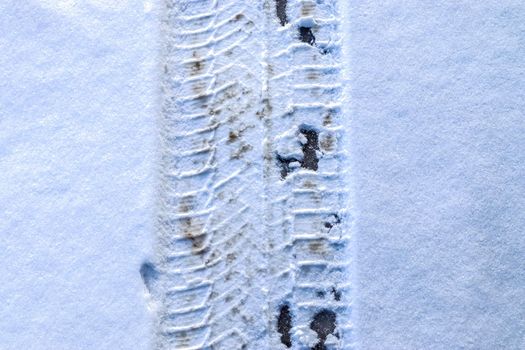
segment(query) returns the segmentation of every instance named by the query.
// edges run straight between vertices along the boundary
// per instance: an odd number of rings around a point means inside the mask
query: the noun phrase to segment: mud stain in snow
[[[332,114],[329,112],[324,116],[323,121],[323,126],[330,126],[332,123]]]
[[[227,143],[232,143],[238,140],[239,136],[239,134],[238,133],[234,131],[230,131],[228,137]]]
[[[191,241],[192,249],[192,253],[196,255],[200,255],[204,254],[206,250],[205,248],[206,234],[202,232],[204,226],[202,223],[198,222],[193,218],[184,218],[182,224],[184,237]]]
[[[239,159],[247,152],[253,149],[253,148],[251,145],[243,143],[240,147],[240,148],[235,151],[231,156],[230,158],[233,159]]]
[[[318,253],[326,252],[325,251],[326,249],[325,242],[321,240],[317,240],[310,242],[308,246],[311,252]]]
[[[190,69],[190,76],[194,76],[202,74],[202,73],[204,69],[204,60],[198,55],[197,51],[194,51],[192,55],[195,60],[191,62]]]
[[[199,218],[189,216],[181,219],[181,227],[183,236],[188,239],[191,243],[192,249],[192,253],[196,255],[200,255],[206,252],[205,246],[206,236],[204,232],[204,225]],[[191,215],[192,213],[195,198],[192,196],[189,196],[181,198],[178,210],[180,214],[186,214]]]
[[[308,16],[312,16],[315,10],[315,2],[303,2],[301,9],[301,15],[306,17]]]
[[[322,150],[326,152],[331,152],[335,150],[335,146],[336,140],[334,136],[330,134],[326,135],[320,140],[320,145]]]

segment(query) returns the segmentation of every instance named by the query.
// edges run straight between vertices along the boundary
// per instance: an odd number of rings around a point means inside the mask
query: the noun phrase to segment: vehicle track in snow
[[[341,99],[339,18],[335,1],[306,1],[168,0],[163,25],[164,38],[163,95],[160,128],[160,185],[157,221],[157,253],[155,261],[144,265],[140,271],[148,288],[156,315],[155,349],[351,349],[350,294],[348,238],[351,221],[347,211],[348,188],[344,147],[344,116]]]

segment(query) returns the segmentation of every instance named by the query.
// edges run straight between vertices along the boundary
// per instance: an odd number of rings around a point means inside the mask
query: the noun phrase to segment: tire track
[[[275,237],[282,237],[285,243],[281,245],[282,266],[293,266],[285,271],[286,280],[274,292],[277,320],[276,325],[281,349],[348,349],[352,341],[350,317],[351,294],[348,244],[351,219],[346,210],[348,198],[345,153],[343,149],[344,123],[341,105],[342,81],[340,74],[341,55],[339,32],[339,18],[336,1],[314,2],[316,1],[276,1],[276,20],[273,24],[273,32],[268,35],[272,50],[268,58],[271,73],[269,77],[270,102],[272,106],[272,151],[276,167],[270,180],[272,197],[281,199],[273,204],[280,212],[275,216],[284,218],[272,228]]]
[[[149,291],[156,316],[156,349],[348,349],[351,340],[348,238],[350,219],[345,206],[348,198],[345,165],[343,113],[340,103],[342,87],[340,72],[339,20],[335,0],[315,1],[265,0],[261,2],[244,2],[236,0],[166,0],[166,14],[163,24],[164,39],[163,96],[160,126],[160,176],[157,224],[157,253],[155,262],[143,264],[141,273]]]
[[[163,29],[166,42],[161,123],[161,151],[157,259],[154,265],[155,281],[152,294],[157,315],[157,333],[155,349],[239,349],[257,344],[252,340],[260,338],[265,326],[264,321],[247,312],[245,306],[265,300],[257,286],[257,267],[263,259],[260,252],[265,250],[255,238],[258,225],[257,207],[250,203],[252,192],[261,193],[262,187],[253,189],[259,181],[255,154],[260,154],[260,140],[257,136],[257,101],[261,100],[259,44],[254,39],[248,40],[252,35],[259,11],[236,1],[201,0],[189,1],[167,0]]]

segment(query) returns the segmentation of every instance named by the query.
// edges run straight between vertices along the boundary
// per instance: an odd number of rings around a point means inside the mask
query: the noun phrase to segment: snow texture
[[[167,1],[163,23],[162,104],[160,155],[161,160],[156,255],[147,271],[153,307],[156,311],[156,349],[350,349],[353,328],[350,319],[352,286],[349,282],[350,261],[348,251],[352,218],[347,205],[348,170],[343,139],[347,117],[343,111],[338,1],[331,0],[318,4],[312,1],[287,1],[286,19],[281,22],[276,5],[270,2],[215,1],[211,0],[186,1]]]
[[[352,124],[351,133],[356,192],[359,287],[357,292],[359,344],[361,349],[525,349],[525,63],[525,4],[521,1],[372,1],[352,0],[346,14],[350,25],[347,37],[351,55]]]
[[[3,269],[0,275],[0,350],[40,349],[149,349],[151,342],[151,322],[144,297],[144,287],[138,271],[151,246],[154,182],[154,158],[156,130],[157,60],[157,16],[146,2],[139,1],[3,1],[0,6],[0,253]]]
[[[353,292],[353,326],[358,332],[357,349],[525,349],[525,78],[525,5],[519,0],[406,1],[344,0],[343,36],[351,100],[344,108],[350,114],[346,138],[351,140],[352,207],[357,243],[354,260],[358,263],[357,287]],[[139,269],[147,282],[156,280],[154,266],[140,264],[151,257],[154,237],[157,117],[159,112],[159,15],[157,2],[132,0],[3,0],[0,5],[0,255],[4,269],[0,277],[0,350],[36,349],[151,349],[154,333]],[[308,29],[313,19],[304,18],[294,24],[303,25],[299,38],[309,45],[318,45]],[[287,307],[281,309],[282,344],[292,340],[286,334],[291,322]],[[283,145],[300,159],[299,143]],[[293,336],[306,343],[315,341],[296,332]],[[329,135],[327,129],[319,133],[319,143]],[[295,19],[281,14],[281,24]],[[300,172],[301,158],[291,172]],[[301,145],[307,136],[297,135]],[[337,341],[329,333],[327,343]]]

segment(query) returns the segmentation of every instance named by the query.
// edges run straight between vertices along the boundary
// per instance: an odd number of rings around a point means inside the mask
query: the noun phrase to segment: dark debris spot
[[[228,140],[227,143],[231,143],[235,142],[238,138],[239,136],[236,132],[232,131],[230,131],[228,136]]]
[[[299,160],[293,157],[284,157],[278,154],[276,156],[277,162],[281,169],[281,178],[283,181],[291,171],[290,164],[294,162],[298,162],[302,168],[317,171],[319,159],[317,155],[317,151],[319,150],[319,143],[318,132],[315,130],[307,127],[303,127],[298,131],[306,137],[306,143],[302,144],[303,159]]]
[[[342,293],[334,287],[332,287],[331,292],[333,294],[334,298],[334,300],[339,301],[341,300]]]
[[[304,156],[301,166],[306,169],[317,171],[318,169],[318,162],[319,160],[317,156],[317,150],[319,150],[318,132],[312,129],[301,128],[300,132],[306,137],[307,141],[303,146],[302,149]]]
[[[329,220],[325,221],[324,226],[330,230],[331,229],[335,226],[341,223],[341,218],[336,214],[331,214],[329,218]]]
[[[287,1],[288,0],[276,0],[276,10],[277,16],[279,19],[281,26],[283,26],[287,24],[288,22],[286,13]]]
[[[325,342],[328,335],[333,334],[336,328],[336,315],[333,311],[324,309],[315,314],[310,324],[310,328],[317,333],[319,341],[311,350],[326,350]]]
[[[291,348],[292,344],[290,331],[292,327],[292,319],[289,307],[288,305],[284,305],[280,307],[280,311],[277,322],[277,327],[278,331],[281,335],[281,341],[286,347]]]
[[[301,41],[307,43],[312,46],[316,45],[315,44],[315,37],[313,34],[311,27],[306,27],[303,26],[299,27],[299,37]]]
[[[300,161],[293,157],[282,157],[281,155],[277,154],[276,158],[277,158],[278,165],[280,166],[281,170],[281,178],[283,181],[286,177],[291,171],[290,167],[290,163],[294,162],[298,162]]]

